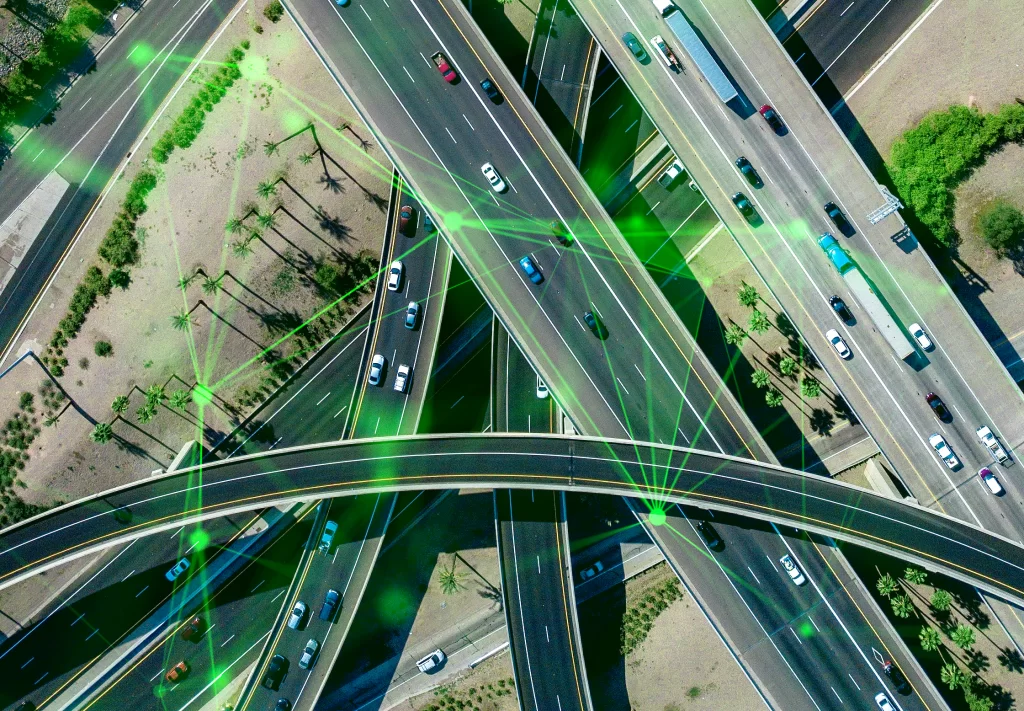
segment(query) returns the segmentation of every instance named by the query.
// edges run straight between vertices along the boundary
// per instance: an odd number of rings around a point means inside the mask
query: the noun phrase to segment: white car
[[[446,659],[445,653],[440,649],[436,649],[435,651],[423,658],[417,661],[417,666],[420,671],[424,673],[430,673],[436,670],[443,664]]]
[[[299,662],[300,669],[310,669],[314,664],[318,655],[319,647],[318,641],[314,639],[310,639],[307,643],[301,656]]]
[[[1003,488],[998,480],[988,467],[979,470],[979,476],[991,492],[996,495],[1002,495],[1004,492]]]
[[[932,347],[932,342],[918,323],[913,323],[907,329],[923,350],[930,350]]]
[[[190,567],[190,561],[186,558],[182,558],[174,567],[165,573],[165,578],[169,581],[173,582],[184,572]]]
[[[836,329],[830,329],[825,333],[826,337],[841,358],[848,359],[852,354],[852,352]]]
[[[381,381],[383,371],[386,365],[386,361],[383,355],[376,354],[372,359],[368,375],[368,383],[375,386],[379,385]]]
[[[297,601],[293,609],[287,622],[287,626],[292,629],[299,629],[300,626],[307,612],[307,605],[301,601]]]
[[[957,458],[940,434],[934,433],[929,438],[929,442],[938,454],[944,461],[948,468],[955,469],[959,466],[959,462]]]
[[[791,579],[796,585],[801,586],[805,584],[806,580],[800,569],[788,554],[781,557],[779,561]]]
[[[405,393],[407,389],[410,373],[410,367],[404,364],[399,366],[394,383],[394,389],[396,392]]]
[[[488,181],[492,189],[498,193],[503,193],[507,188],[506,184],[491,163],[486,163],[481,167],[481,171]]]
[[[597,561],[590,567],[580,571],[580,579],[584,582],[596,576],[604,570],[603,564],[599,561]]]
[[[537,380],[536,397],[540,399],[548,398],[549,392],[547,386],[538,375]]]
[[[389,268],[387,286],[388,290],[393,291],[399,291],[401,286],[404,274],[404,266],[403,262],[399,260],[394,260]]]
[[[895,709],[885,693],[880,692],[875,697],[875,701],[880,711],[895,711]]]

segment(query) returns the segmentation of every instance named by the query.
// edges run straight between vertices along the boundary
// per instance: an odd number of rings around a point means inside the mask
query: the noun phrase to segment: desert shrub
[[[111,355],[113,348],[109,342],[103,341],[97,341],[94,346],[94,351],[97,356],[104,357]]]
[[[1019,247],[1024,239],[1024,214],[1014,206],[1005,202],[998,202],[980,215],[979,226],[983,237],[988,245],[1002,255]]]
[[[273,0],[264,8],[263,12],[264,16],[273,23],[277,23],[283,15],[283,7],[279,0]]]

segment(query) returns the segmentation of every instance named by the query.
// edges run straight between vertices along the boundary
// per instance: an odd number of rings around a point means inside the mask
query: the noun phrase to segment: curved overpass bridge
[[[917,505],[896,501],[850,485],[762,463],[683,448],[626,441],[544,435],[491,434],[485,435],[448,435],[361,440],[286,449],[185,469],[124,486],[52,510],[0,532],[0,589],[66,561],[114,545],[199,520],[301,500],[390,491],[471,487],[565,489],[640,498],[655,512],[677,501],[792,526],[871,548],[943,573],[1024,605],[1024,548],[1019,544]]]

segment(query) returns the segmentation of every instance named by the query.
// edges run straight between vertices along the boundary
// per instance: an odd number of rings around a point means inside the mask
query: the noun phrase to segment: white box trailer
[[[655,2],[656,7],[660,8],[666,22],[694,63],[699,69],[722,102],[726,103],[739,95],[736,88],[699,37],[681,10],[673,5],[669,8],[662,9],[662,3]]]

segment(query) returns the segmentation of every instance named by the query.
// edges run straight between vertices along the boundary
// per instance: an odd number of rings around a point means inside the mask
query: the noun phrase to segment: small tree
[[[917,568],[911,567],[907,567],[904,574],[904,578],[909,582],[915,584],[925,584],[928,575],[927,572]]]
[[[913,611],[913,604],[909,596],[905,594],[901,594],[890,599],[894,615],[902,619],[908,618]]]
[[[154,408],[162,403],[166,399],[166,395],[164,387],[158,384],[154,384],[147,388],[144,394],[146,398],[147,403],[153,406]]]
[[[111,408],[115,414],[122,415],[126,412],[130,403],[128,396],[122,395],[117,397],[113,400]]]
[[[932,652],[938,650],[941,645],[941,637],[938,631],[928,625],[922,627],[919,633],[919,639],[921,646],[925,651]]]
[[[788,356],[781,359],[778,366],[781,374],[785,376],[789,376],[795,373],[798,368],[798,364],[795,359]]]
[[[737,324],[734,324],[725,331],[725,341],[729,344],[740,349],[748,336],[747,332],[742,327]]]
[[[972,628],[960,622],[950,634],[951,640],[959,647],[965,651],[969,651],[975,643],[975,634]]]
[[[940,670],[940,679],[947,685],[950,690],[954,690],[962,686],[966,683],[966,675],[955,663],[945,663]]]
[[[891,597],[893,593],[897,591],[900,588],[895,580],[890,574],[887,573],[880,576],[876,582],[876,589],[880,595],[887,598]]]
[[[156,413],[155,408],[148,402],[136,410],[136,416],[138,421],[142,424],[146,424],[154,418]]]
[[[243,228],[242,220],[236,217],[230,217],[225,224],[225,231],[230,234],[239,234]]]
[[[182,310],[170,317],[172,325],[175,330],[186,330],[193,324],[191,314],[184,310]]]
[[[933,609],[940,612],[944,612],[949,610],[952,604],[952,597],[950,593],[941,589],[936,589],[931,596],[930,604]]]
[[[90,435],[91,440],[97,443],[104,444],[110,441],[113,437],[113,433],[112,426],[108,423],[97,423]]]
[[[251,246],[252,237],[247,237],[247,238],[236,240],[231,243],[232,253],[238,258],[245,259],[252,255],[254,250]]]
[[[268,156],[271,156],[277,152],[278,144],[274,142],[270,141],[265,141],[263,145],[265,154]],[[261,185],[265,185],[262,182]]]
[[[1004,254],[1020,244],[1024,236],[1024,214],[1014,206],[1004,202],[999,202],[981,215],[978,223],[986,243],[1000,254]]]
[[[455,594],[460,589],[464,587],[462,580],[464,576],[456,571],[457,558],[453,554],[450,568],[446,568],[443,564],[439,573],[439,583],[443,594],[447,596]]]
[[[754,309],[750,316],[748,324],[750,328],[750,330],[758,334],[763,334],[768,332],[772,326],[770,321],[766,315],[762,312],[760,310]]]
[[[263,181],[258,184],[256,191],[261,198],[267,199],[275,195],[277,191],[276,184],[269,181]]]
[[[173,407],[180,410],[185,410],[190,402],[191,400],[188,392],[179,388],[172,393],[169,400],[169,404]]]
[[[104,357],[111,355],[113,348],[109,342],[103,341],[97,341],[94,345],[94,351],[97,356]]]
[[[307,165],[311,163],[313,159],[313,155],[307,152],[304,152],[298,156],[299,162],[303,165]]]
[[[804,377],[801,381],[801,393],[806,398],[813,398],[818,397],[821,393],[821,386],[819,381],[812,377]]]
[[[108,277],[110,284],[123,290],[128,288],[131,282],[131,279],[129,271],[119,268],[113,268]]]
[[[222,285],[223,275],[215,279],[211,277],[206,277],[202,284],[202,291],[208,295],[212,295],[220,291],[223,287]]]
[[[778,389],[771,387],[765,392],[765,402],[770,407],[780,407],[783,403],[784,399],[781,393]]]
[[[754,385],[758,388],[762,388],[767,387],[770,383],[770,375],[766,370],[759,368],[753,371],[751,375],[751,379]]]
[[[743,306],[752,307],[756,305],[760,300],[759,292],[753,287],[742,281],[738,294],[739,301]]]
[[[275,226],[277,222],[276,215],[272,212],[266,212],[258,215],[256,219],[258,225],[264,229],[269,229]]]

